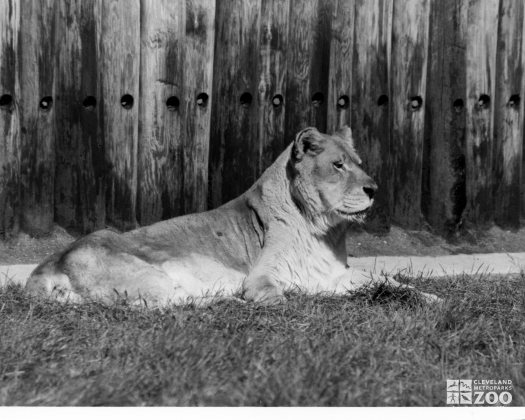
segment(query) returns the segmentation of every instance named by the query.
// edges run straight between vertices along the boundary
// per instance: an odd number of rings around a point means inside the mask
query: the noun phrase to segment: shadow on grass
[[[189,305],[160,309],[136,308],[123,302],[110,306],[94,303],[68,305],[29,298],[19,286],[8,286],[0,290],[0,405],[187,405],[428,406],[445,405],[446,378],[511,379],[514,385],[512,405],[525,405],[524,366],[525,282],[522,277],[463,276],[449,279],[398,279],[445,298],[441,305],[426,305],[416,294],[383,285],[371,287],[345,296],[309,295],[289,292],[287,302],[271,308],[233,301],[222,301],[200,308]]]

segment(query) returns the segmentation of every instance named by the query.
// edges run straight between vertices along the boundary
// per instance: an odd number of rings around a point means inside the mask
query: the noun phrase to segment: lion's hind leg
[[[69,275],[73,284],[85,298],[107,304],[124,301],[130,304],[152,307],[164,306],[183,301],[188,295],[185,290],[164,272],[161,268],[127,252],[116,252],[104,247],[91,247],[87,246],[73,250],[64,260],[64,269]]]
[[[61,302],[78,303],[82,302],[82,297],[74,291],[69,277],[56,266],[56,261],[51,261],[36,268],[30,276],[25,285],[25,289],[31,296],[36,297],[50,298]]]
[[[153,307],[160,306],[183,300],[188,294],[161,269],[121,249],[115,249],[93,241],[85,241],[53,257],[36,268],[26,283],[26,290],[33,296],[45,297],[64,302],[74,303],[87,302],[100,302],[106,304],[111,304],[124,301],[129,304]]]

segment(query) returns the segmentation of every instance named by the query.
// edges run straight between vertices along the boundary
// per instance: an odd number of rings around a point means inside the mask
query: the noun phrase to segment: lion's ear
[[[306,153],[312,156],[318,155],[320,153],[325,149],[322,146],[323,139],[317,128],[313,127],[309,127],[302,130],[297,134],[294,142],[293,151],[293,156],[294,160],[299,161],[303,158]]]
[[[353,148],[354,146],[354,142],[353,140],[351,128],[346,125],[341,128],[335,133],[333,133],[349,143]]]

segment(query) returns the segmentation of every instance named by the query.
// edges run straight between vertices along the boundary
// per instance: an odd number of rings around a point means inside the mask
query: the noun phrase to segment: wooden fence
[[[85,232],[110,224],[125,229],[190,212],[216,207],[247,189],[293,138],[298,129],[312,125],[329,132],[350,123],[367,171],[378,180],[380,190],[371,223],[382,229],[393,223],[418,229],[426,221],[439,231],[455,230],[463,223],[480,226],[495,222],[504,227],[518,227],[525,204],[522,178],[524,105],[524,1],[518,0],[14,0],[0,0],[0,233],[9,234],[22,230],[36,235],[50,231],[53,222]]]

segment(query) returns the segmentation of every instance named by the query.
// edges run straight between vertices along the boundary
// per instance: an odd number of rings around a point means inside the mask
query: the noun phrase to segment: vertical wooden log
[[[458,230],[466,203],[465,180],[465,122],[466,65],[465,42],[467,17],[467,0],[445,0],[431,2],[428,81],[425,115],[425,149],[424,162],[425,176],[422,208],[427,221],[438,231],[448,234]]]
[[[354,30],[354,19],[356,4],[355,0],[337,0],[334,4],[332,14],[329,75],[329,87],[327,105],[327,130],[330,134],[345,125],[351,125],[351,107],[353,76],[352,72],[354,51],[354,34],[358,37],[365,34],[358,33]],[[367,27],[365,33],[368,34],[370,29]],[[360,104],[362,98],[358,98]],[[361,22],[355,22],[357,25]]]
[[[81,1],[81,38],[82,52],[81,59],[82,65],[81,84],[82,111],[80,115],[80,123],[82,128],[81,143],[79,150],[79,195],[81,204],[79,206],[83,232],[89,232],[104,227],[106,219],[106,169],[104,131],[102,124],[104,117],[102,113],[103,109],[100,105],[103,101],[101,76],[99,72],[101,57],[101,22],[100,15],[102,8],[101,0]]]
[[[426,79],[429,15],[429,0],[408,0],[403,2],[393,1],[393,12],[391,64],[392,90],[392,146],[391,150],[393,185],[393,192],[391,205],[393,220],[402,226],[415,228],[421,224],[421,197],[424,126]]]
[[[62,226],[79,230],[84,233],[103,227],[105,214],[104,165],[104,147],[100,125],[100,88],[98,68],[99,54],[98,48],[100,35],[100,0],[60,0],[59,5],[59,36],[60,50],[57,61],[57,95],[60,99],[56,104],[57,135],[56,141],[55,204],[55,221]]]
[[[296,133],[307,126],[314,126],[324,133],[327,127],[327,103],[330,56],[331,12],[333,5],[331,1],[325,0],[306,0],[299,2],[293,2],[290,7],[289,42],[287,58],[288,73],[285,99],[286,103],[285,130],[286,142],[292,141]]]
[[[20,152],[19,99],[18,62],[18,40],[20,20],[20,2],[16,0],[0,0],[0,239],[17,233],[19,225],[20,197]]]
[[[493,128],[496,60],[497,25],[498,19],[498,0],[470,0],[468,7],[467,42],[466,51],[467,56],[466,83],[467,88],[466,157],[466,191],[467,195],[466,220],[471,223],[483,225],[492,221],[493,213],[493,201],[491,197],[493,193]]]
[[[217,29],[215,46],[213,96],[215,100],[212,112],[212,122],[210,152],[210,206],[215,207],[238,196],[252,185],[257,176],[258,149],[257,126],[258,102],[256,98],[257,92],[257,66],[258,56],[260,0],[219,2],[217,6]]]
[[[265,169],[270,166],[277,157],[288,145],[288,140],[285,136],[285,103],[287,64],[286,55],[288,45],[288,35],[290,4],[290,0],[262,0],[259,33],[260,42],[257,72],[258,79],[257,83],[258,113],[258,143],[259,149],[258,153],[256,177],[260,176]]]
[[[389,71],[388,66],[392,24],[392,1],[372,0],[356,0],[355,7],[355,45],[353,49],[353,71],[343,79],[349,79],[353,74],[351,106],[351,124],[355,143],[363,161],[363,166],[369,175],[373,177],[378,184],[379,189],[374,206],[367,220],[367,226],[374,230],[384,231],[388,229],[390,223],[389,208],[391,185],[391,174],[389,170],[390,137],[389,120],[390,109],[389,104]],[[340,109],[341,116],[349,111],[345,109]]]
[[[106,199],[106,214],[109,223],[121,229],[128,229],[136,226],[137,149],[138,135],[138,120],[140,49],[140,0],[103,0],[102,5],[101,20],[102,52],[100,67],[102,86],[102,108],[106,163],[108,167]]]
[[[522,164],[524,109],[523,103],[525,92],[524,65],[525,55],[523,49],[524,3],[519,1],[509,0],[501,0],[500,7],[497,52],[494,130],[494,178],[495,220],[500,226],[518,228],[520,221],[520,204],[521,198],[520,191]]]
[[[141,0],[141,50],[140,117],[138,153],[138,220],[143,225],[182,214],[183,169],[182,164],[183,142],[181,136],[181,108],[183,71],[192,72],[191,68],[184,65],[182,58],[184,38],[184,19],[183,15],[184,5],[182,0],[173,1],[165,0],[159,1]]]
[[[55,0],[34,1],[30,0],[20,0],[21,18],[20,47],[21,56],[20,71],[21,105],[21,171],[22,229],[31,234],[45,234],[52,229],[54,214],[55,141],[55,105],[59,99],[55,97],[55,79],[57,48],[57,40],[55,36],[56,22]]]
[[[69,228],[79,225],[81,221],[77,219],[78,193],[77,170],[77,154],[79,143],[78,133],[81,129],[79,125],[80,101],[80,56],[81,52],[79,24],[80,16],[80,4],[74,1],[61,1],[57,2],[58,15],[57,24],[58,35],[57,40],[60,44],[57,60],[57,96],[61,99],[55,103],[57,132],[56,139],[55,201],[55,221],[61,226]]]
[[[215,21],[215,1],[209,0],[186,0],[185,7],[185,36],[183,58],[185,69],[183,78],[184,96],[184,107],[182,117],[184,122],[183,149],[183,161],[184,173],[183,184],[184,194],[183,209],[185,213],[205,210],[207,206],[208,162],[212,97],[212,84],[214,55]]]

